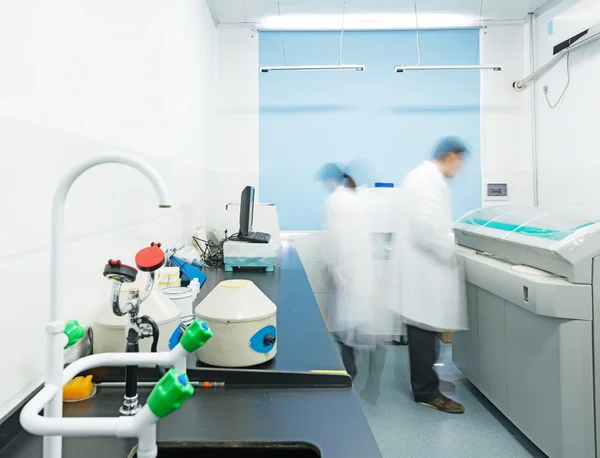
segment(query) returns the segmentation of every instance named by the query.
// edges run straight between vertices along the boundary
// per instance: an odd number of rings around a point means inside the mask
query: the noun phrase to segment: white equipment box
[[[453,337],[453,361],[470,380],[487,397],[531,440],[547,455],[553,457],[597,457],[596,439],[600,434],[600,321],[600,242],[600,209],[576,210],[558,210],[501,206],[478,210],[463,217],[454,226],[460,260],[464,263],[469,317],[469,331],[456,333]]]
[[[231,271],[237,267],[265,268],[269,272],[274,270],[274,267],[278,265],[281,257],[282,244],[276,206],[272,204],[254,204],[254,214],[253,231],[270,233],[271,237],[269,244],[241,242],[232,240],[224,243],[224,251],[225,271]],[[239,221],[240,205],[235,203],[227,205],[223,223],[229,234],[236,234],[239,230]]]

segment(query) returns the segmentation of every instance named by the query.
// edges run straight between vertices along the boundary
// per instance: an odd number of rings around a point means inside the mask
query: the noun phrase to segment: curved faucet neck
[[[80,175],[89,169],[102,164],[116,163],[126,165],[139,171],[151,182],[158,196],[160,207],[171,207],[170,199],[168,191],[164,182],[156,170],[144,161],[133,156],[118,154],[110,154],[92,158],[75,167],[64,176],[58,186],[53,199],[52,219],[51,254],[51,286],[50,321],[59,321],[63,320],[62,305],[62,285],[64,265],[64,249],[65,239],[64,214],[66,198],[72,185]]]

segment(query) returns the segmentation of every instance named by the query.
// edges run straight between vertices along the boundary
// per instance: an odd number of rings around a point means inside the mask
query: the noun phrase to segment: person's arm
[[[448,210],[446,197],[443,188],[429,185],[426,181],[407,187],[405,198],[409,230],[406,235],[413,244],[445,263],[454,264],[455,260],[455,244],[446,214]]]

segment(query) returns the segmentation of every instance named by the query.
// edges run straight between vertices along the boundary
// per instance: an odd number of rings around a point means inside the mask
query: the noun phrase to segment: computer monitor
[[[251,186],[246,186],[242,192],[241,196],[240,205],[240,235],[244,236],[248,236],[249,233],[252,232],[253,223],[254,201],[255,188]]]

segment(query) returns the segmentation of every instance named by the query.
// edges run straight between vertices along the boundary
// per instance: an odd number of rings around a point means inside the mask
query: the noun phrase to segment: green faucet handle
[[[85,336],[85,329],[79,324],[77,320],[70,320],[65,323],[64,334],[68,337],[68,342],[64,349],[68,348],[72,346]]]
[[[186,400],[194,393],[194,388],[190,383],[186,374],[175,370],[171,368],[159,381],[149,396],[147,403],[150,409],[155,416],[159,418],[164,418],[174,411],[181,407]]]
[[[191,325],[190,324],[182,336],[180,342],[183,347],[188,353],[192,353],[202,346],[213,336],[213,332],[205,321],[196,319]]]

